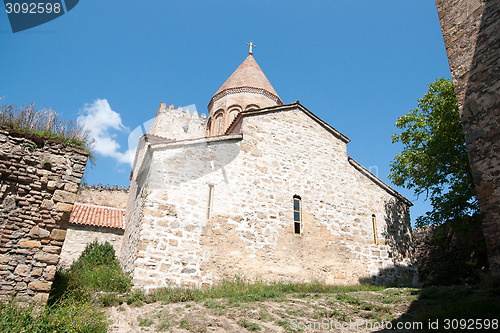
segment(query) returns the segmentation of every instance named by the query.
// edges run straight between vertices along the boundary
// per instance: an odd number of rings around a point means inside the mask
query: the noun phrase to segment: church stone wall
[[[488,249],[491,273],[500,277],[500,176],[500,165],[498,157],[500,153],[500,0],[436,0],[437,7],[460,111],[461,118],[475,186],[483,223],[483,231]]]
[[[87,159],[88,152],[82,149],[68,146],[60,142],[14,131],[1,131],[0,132],[0,251],[0,298],[14,297],[20,302],[30,302],[45,303],[48,297],[65,237],[69,218]]]
[[[200,140],[196,143],[168,144],[152,147],[150,168],[144,184],[146,189],[140,231],[135,235],[138,241],[137,252],[131,270],[135,286],[149,288],[170,284],[194,286],[207,286],[227,278],[241,276],[252,280],[277,281],[318,281],[334,284],[349,284],[367,280],[398,284],[417,284],[416,275],[411,266],[411,245],[408,206],[367,177],[348,160],[345,143],[332,135],[303,112],[296,110],[277,112],[243,117],[242,140],[239,135]],[[293,195],[302,197],[303,233],[295,236],[293,226]],[[210,222],[206,219],[209,184],[214,186],[213,213]],[[378,244],[374,244],[372,214],[376,216]]]

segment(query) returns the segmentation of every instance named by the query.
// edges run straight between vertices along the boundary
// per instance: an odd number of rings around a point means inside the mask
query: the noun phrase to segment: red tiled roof
[[[279,97],[269,81],[251,54],[244,61],[233,73],[219,89],[214,95],[214,96],[223,91],[227,89],[248,86],[254,88],[259,88],[267,91],[275,96]]]
[[[123,222],[125,211],[124,209],[120,209],[108,207],[83,204],[79,203],[75,203],[72,211],[70,215],[69,223],[80,225],[85,225],[89,226],[113,228],[118,229],[123,229]]]

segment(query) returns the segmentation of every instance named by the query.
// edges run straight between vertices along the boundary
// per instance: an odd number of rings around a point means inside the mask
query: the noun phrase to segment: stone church
[[[150,129],[139,141],[132,172],[125,217],[125,228],[119,258],[124,269],[132,275],[135,287],[148,289],[170,285],[197,286],[203,287],[238,276],[250,280],[271,281],[318,281],[330,284],[347,284],[370,281],[397,284],[415,285],[417,276],[411,265],[411,234],[409,212],[410,202],[346,154],[346,145],[350,140],[298,102],[284,104],[250,52],[248,56],[213,96],[208,105],[208,117],[161,103]]]

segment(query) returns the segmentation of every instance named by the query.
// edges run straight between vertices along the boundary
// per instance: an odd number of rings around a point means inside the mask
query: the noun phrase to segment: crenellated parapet
[[[129,187],[114,185],[105,184],[89,185],[83,183],[79,188],[76,198],[76,202],[86,204],[116,208],[122,209],[126,208],[127,201],[127,197],[129,192]]]
[[[83,183],[79,186],[83,189],[94,190],[101,191],[105,190],[106,191],[117,191],[128,192],[129,188],[130,187],[125,187],[124,185],[118,186],[117,184],[111,185],[107,184],[103,185],[100,183],[96,185],[89,185],[85,182]]]
[[[207,121],[206,115],[201,113],[201,117],[195,109],[192,113],[188,106],[185,108],[181,107],[175,108],[172,103],[168,108],[165,103],[161,102],[154,120],[147,134],[149,134],[171,139],[180,140],[204,137]]]

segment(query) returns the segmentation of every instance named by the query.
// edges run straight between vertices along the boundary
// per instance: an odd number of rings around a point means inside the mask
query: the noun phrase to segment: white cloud
[[[117,135],[111,132],[114,131],[124,132],[128,133],[129,129],[123,125],[120,114],[112,110],[107,99],[97,99],[91,104],[85,104],[82,110],[83,114],[77,118],[78,123],[86,127],[90,132],[90,136],[95,140],[94,145],[95,152],[101,155],[114,158],[118,162],[132,164],[135,153],[135,147],[129,149],[124,152],[119,151],[121,147],[116,138]]]

